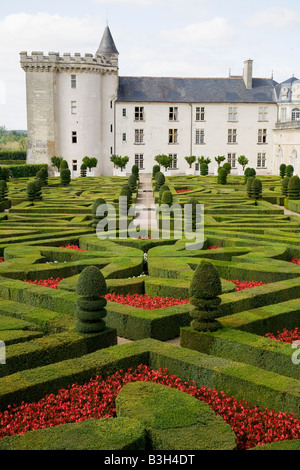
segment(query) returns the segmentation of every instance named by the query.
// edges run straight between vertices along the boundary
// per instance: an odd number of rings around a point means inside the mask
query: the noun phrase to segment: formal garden
[[[136,202],[141,179],[136,168],[123,177],[80,177],[72,180],[67,164],[61,166],[60,177],[49,177],[47,165],[16,165],[0,167],[0,335],[6,360],[0,359],[0,450],[235,450],[300,450],[300,262],[300,178],[283,170],[279,176],[256,176],[254,169],[246,169],[244,176],[232,175],[224,164],[218,175],[164,176],[159,167],[154,169],[151,181],[155,203],[169,205],[204,204],[204,241],[201,249],[186,250],[187,240],[171,233],[170,239],[153,238],[151,232],[129,239],[117,221],[115,239],[109,237],[109,224],[106,239],[98,238],[96,231],[100,218],[96,208],[105,203],[111,205],[119,214],[119,195],[128,196],[128,204]],[[159,214],[157,227],[162,231],[164,215]],[[134,216],[128,215],[127,224],[131,224]]]

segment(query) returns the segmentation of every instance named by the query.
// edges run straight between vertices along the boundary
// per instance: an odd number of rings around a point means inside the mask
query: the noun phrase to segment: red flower
[[[176,305],[180,305],[188,303],[189,299],[182,300],[169,297],[165,298],[159,297],[152,297],[146,294],[129,294],[125,295],[112,293],[105,296],[106,300],[113,302],[119,303],[125,305],[129,305],[133,307],[149,310],[164,308]]]
[[[4,257],[0,257],[0,262],[4,262]]]
[[[266,333],[265,337],[278,341],[289,343],[300,340],[300,330],[297,326],[294,330],[287,330],[285,327],[280,333],[278,330],[276,335],[272,333]]]
[[[244,281],[234,280],[230,280],[230,282],[234,283],[236,288],[234,289],[237,291],[244,290],[249,288],[256,287],[268,284],[261,281]]]
[[[87,250],[80,249],[77,245],[69,244],[65,246],[60,246],[59,248],[71,249],[74,250],[78,251],[87,252]]]
[[[295,264],[300,265],[300,259],[293,257],[290,261],[290,262]]]
[[[222,248],[222,247],[217,245],[213,245],[209,247],[208,246],[207,250],[212,250]]]
[[[34,280],[36,281],[25,280],[23,281],[32,284],[38,285],[55,289],[57,289],[60,282],[64,280],[64,278],[60,278],[54,279],[52,276],[51,278],[43,280],[38,280],[40,281]]]

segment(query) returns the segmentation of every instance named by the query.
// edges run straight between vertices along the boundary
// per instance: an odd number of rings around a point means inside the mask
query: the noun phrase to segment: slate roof
[[[292,95],[291,91],[292,87],[295,82],[300,82],[298,81],[300,80],[293,76],[293,77],[290,78],[281,83],[276,85],[275,90],[277,98],[278,101],[282,101],[282,91],[283,87],[284,87],[288,88],[289,92],[288,93],[288,99],[285,98],[284,101],[292,101]]]
[[[107,54],[114,53],[118,53],[118,51],[116,47],[110,30],[108,26],[106,26],[103,35],[100,45],[96,54],[97,55]]]
[[[171,78],[147,77],[119,77],[118,101],[123,102],[149,102],[204,103],[276,103],[275,87],[278,83],[270,79],[253,78],[253,89],[247,89],[242,78]]]

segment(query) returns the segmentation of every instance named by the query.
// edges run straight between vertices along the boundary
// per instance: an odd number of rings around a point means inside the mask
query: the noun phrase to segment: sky
[[[251,58],[254,62],[254,77],[269,78],[273,75],[275,81],[282,82],[293,75],[300,79],[299,41],[300,35],[300,0],[196,0],[25,0],[1,0],[0,17],[0,124],[9,129],[27,129],[26,116],[26,96],[25,73],[19,65],[19,52],[43,51],[46,56],[50,50],[62,54],[66,52],[95,53],[99,46],[104,29],[108,23],[119,53],[119,76],[224,77],[228,77],[229,73],[242,76],[244,61]]]

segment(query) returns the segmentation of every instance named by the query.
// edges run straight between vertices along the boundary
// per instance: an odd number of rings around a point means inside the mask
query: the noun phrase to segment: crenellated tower
[[[74,177],[79,176],[82,159],[86,156],[98,158],[98,165],[94,173],[96,176],[112,174],[112,165],[110,161],[110,156],[114,151],[114,103],[117,97],[118,83],[118,53],[108,26],[106,27],[99,48],[95,54],[76,54],[49,52],[48,56],[40,52],[33,52],[29,56],[26,51],[20,53],[21,66],[26,73],[28,144],[27,163],[47,163],[51,168],[51,156],[56,155],[62,156],[67,161]]]

